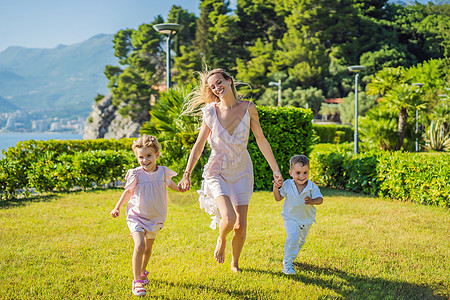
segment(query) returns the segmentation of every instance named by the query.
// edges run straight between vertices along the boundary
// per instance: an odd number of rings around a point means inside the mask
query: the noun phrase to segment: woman
[[[214,70],[200,74],[201,86],[193,95],[186,112],[192,112],[194,108],[203,105],[203,119],[199,134],[190,154],[186,168],[179,186],[184,191],[190,189],[190,175],[202,152],[207,139],[211,147],[211,154],[207,163],[204,168],[202,186],[199,199],[201,207],[210,213],[215,215],[211,227],[215,229],[215,222],[219,223],[219,235],[214,253],[215,260],[219,263],[224,263],[227,234],[234,229],[234,235],[232,241],[232,254],[231,269],[235,272],[240,272],[239,265],[239,258],[245,241],[246,235],[248,206],[253,192],[253,166],[247,149],[247,145],[250,129],[252,130],[259,148],[272,169],[275,182],[282,184],[283,180],[271,148],[262,131],[256,106],[251,102],[240,100],[237,95],[234,79],[222,69],[214,69]]]

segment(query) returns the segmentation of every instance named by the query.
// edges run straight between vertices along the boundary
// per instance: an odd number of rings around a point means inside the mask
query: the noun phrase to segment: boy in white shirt
[[[289,173],[292,178],[287,180],[280,186],[274,183],[273,190],[276,202],[285,199],[281,216],[282,215],[287,235],[285,245],[282,273],[289,275],[296,274],[293,263],[305,241],[308,233],[312,225],[315,221],[316,209],[314,205],[319,205],[323,203],[323,197],[318,186],[309,180],[309,161],[307,157],[303,155],[294,155],[290,160],[290,168]]]

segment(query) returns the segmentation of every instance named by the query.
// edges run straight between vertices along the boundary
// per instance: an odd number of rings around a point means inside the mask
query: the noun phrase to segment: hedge
[[[289,177],[289,161],[291,156],[297,154],[303,154],[308,155],[311,150],[312,140],[312,122],[313,116],[312,111],[300,108],[290,107],[279,107],[257,106],[261,126],[266,138],[270,144],[277,162],[284,179]],[[255,190],[272,190],[272,186],[273,174],[267,162],[258,147],[253,134],[249,137],[248,150],[252,159],[254,170]]]
[[[354,131],[352,127],[348,125],[321,124],[314,123],[313,126],[314,134],[318,136],[318,143],[325,143],[340,144],[348,142],[352,142],[354,138]]]
[[[110,140],[98,139],[100,140],[60,140],[38,141],[31,140],[19,143],[14,147],[2,152],[4,157],[0,161],[0,198],[5,199],[11,198],[22,192],[28,194],[30,189],[35,189],[40,192],[56,190],[66,191],[76,187],[86,188],[100,185],[122,179],[127,168],[135,166],[136,160],[131,149],[132,139]]]
[[[446,207],[450,207],[450,154],[444,153],[440,154],[389,152],[375,151],[358,154],[351,153],[351,144],[346,145],[316,145],[311,153],[311,176],[312,180],[322,185],[388,198]]]

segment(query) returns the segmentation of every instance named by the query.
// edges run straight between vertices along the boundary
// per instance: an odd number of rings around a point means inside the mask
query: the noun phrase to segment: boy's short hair
[[[160,148],[159,142],[158,141],[156,137],[149,135],[144,135],[137,139],[138,140],[133,141],[132,149],[135,153],[136,149],[151,147],[156,151],[154,152],[159,152]]]
[[[290,168],[292,169],[294,165],[299,163],[303,165],[301,166],[308,166],[309,168],[309,159],[304,155],[295,155],[290,158]]]

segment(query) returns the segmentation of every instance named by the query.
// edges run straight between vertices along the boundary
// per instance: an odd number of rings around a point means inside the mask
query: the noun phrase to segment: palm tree
[[[412,78],[406,74],[404,67],[398,67],[396,68],[386,68],[378,72],[373,78],[372,82],[367,85],[367,94],[376,95],[380,95],[381,99],[380,104],[384,104],[398,114],[398,135],[395,150],[400,150],[402,147],[406,132],[406,128],[409,112],[417,110],[422,110],[426,108],[427,104],[426,100],[420,97],[424,89],[420,89],[420,88],[411,84]]]
[[[412,85],[406,84],[400,84],[391,89],[382,100],[393,110],[398,113],[398,137],[396,146],[394,150],[400,150],[403,145],[404,138],[405,138],[408,113],[410,111],[422,110],[426,108],[426,104],[420,96],[420,88]]]
[[[200,124],[195,116],[186,115],[182,115],[185,102],[194,88],[194,83],[186,86],[179,85],[164,92],[160,92],[160,98],[150,111],[150,120],[143,125],[140,130],[141,133],[156,136],[161,145],[161,157],[159,163],[175,170],[183,170],[186,166],[189,154],[196,140],[199,130]],[[192,175],[192,180],[193,184],[198,183],[201,178],[201,167],[196,167]],[[199,160],[199,165],[204,164],[203,158]]]

